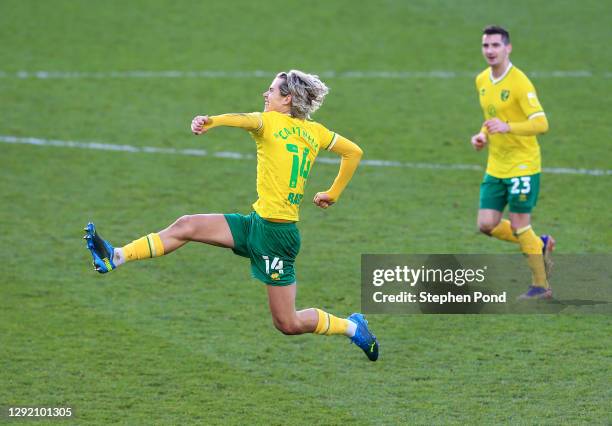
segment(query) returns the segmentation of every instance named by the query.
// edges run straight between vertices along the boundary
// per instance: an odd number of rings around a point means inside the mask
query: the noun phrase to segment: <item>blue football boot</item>
[[[529,286],[528,291],[518,297],[519,300],[536,299],[548,299],[552,298],[552,290],[549,286],[548,288],[533,286]]]
[[[90,251],[93,259],[93,265],[95,270],[100,273],[106,273],[116,268],[115,264],[113,262],[114,249],[112,245],[102,238],[97,232],[94,224],[90,222],[84,229],[86,233],[84,237],[87,243],[87,247]]]
[[[361,313],[354,313],[348,317],[348,320],[353,322],[357,325],[355,335],[351,338],[351,342],[355,344],[362,349],[371,361],[375,361],[378,359],[379,351],[379,345],[376,337],[369,330],[367,321]]]

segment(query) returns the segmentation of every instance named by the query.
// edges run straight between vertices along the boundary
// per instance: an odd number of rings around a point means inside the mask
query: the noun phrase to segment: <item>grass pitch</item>
[[[381,344],[381,360],[373,364],[341,337],[283,336],[272,328],[263,285],[249,278],[248,262],[225,250],[193,244],[165,258],[131,264],[106,277],[93,273],[80,231],[87,221],[94,220],[103,235],[118,245],[163,227],[182,214],[202,212],[248,212],[255,197],[255,162],[247,160],[106,151],[1,143],[0,148],[0,254],[0,406],[73,406],[78,424],[311,424],[485,423],[610,424],[610,316],[369,316]],[[523,1],[492,6],[476,1],[357,2],[234,2],[230,4],[184,1],[35,2],[10,0],[0,4],[0,135],[166,148],[253,153],[255,147],[246,132],[218,128],[205,137],[192,137],[187,129],[193,114],[261,110],[263,93],[274,71],[298,68],[326,75],[333,92],[315,118],[363,146],[366,159],[442,164],[484,164],[484,154],[473,153],[468,140],[482,121],[472,76],[485,67],[479,51],[479,29],[493,21],[509,27],[514,41],[513,63],[533,76],[551,125],[550,133],[540,139],[545,167],[609,169],[610,73],[608,3],[555,1],[544,5]],[[474,226],[481,171],[362,166],[338,205],[324,212],[304,202],[300,227],[304,241],[297,265],[300,306],[317,306],[343,316],[359,309],[359,263],[360,253],[513,253],[517,248],[477,235]],[[609,208],[611,177],[551,173],[543,175],[540,201],[533,218],[535,232],[555,234],[561,253],[610,253]],[[130,71],[211,71],[225,72],[225,78],[129,78]],[[337,166],[316,164],[305,195],[307,200],[333,180]],[[421,78],[349,77],[351,72],[423,72]],[[58,72],[62,78],[38,78],[18,72]],[[443,71],[445,77],[431,77],[429,71]]]

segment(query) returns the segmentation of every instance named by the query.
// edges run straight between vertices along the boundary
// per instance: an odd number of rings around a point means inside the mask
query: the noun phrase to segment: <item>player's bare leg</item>
[[[491,209],[478,209],[478,215],[477,222],[478,228],[483,234],[491,235],[491,233],[500,222],[502,218],[502,212],[497,210]]]
[[[195,241],[227,248],[234,248],[234,243],[232,235],[224,215],[220,214],[198,214],[182,216],[161,232],[149,234],[121,248],[115,248],[98,234],[94,224],[90,223],[85,227],[87,245],[92,255],[95,270],[101,273],[109,272],[127,261],[156,257],[169,253],[181,247],[189,241]]]
[[[530,225],[531,221],[531,213],[514,213],[510,212],[509,217],[513,230],[519,230]]]
[[[519,242],[512,229],[510,221],[502,218],[503,214],[502,212],[494,209],[480,209],[478,215],[478,226],[480,231],[486,235],[496,238],[500,240],[515,243]]]
[[[362,314],[354,313],[346,319],[337,317],[319,309],[311,308],[299,311],[295,311],[295,302],[297,287],[295,283],[288,286],[267,286],[270,309],[275,327],[283,333],[291,335],[295,334],[312,333],[324,335],[343,334],[350,338],[353,343],[360,347],[371,361],[377,361],[379,350],[377,338],[369,331],[367,322]]]
[[[318,321],[318,313],[314,308],[307,309],[297,312],[295,308],[295,301],[297,289],[296,283],[286,286],[267,286],[269,305],[270,310],[275,327],[280,331],[285,334],[291,335],[307,333],[311,333],[315,331]]]
[[[165,253],[167,254],[181,247],[188,242],[192,241],[204,243],[226,248],[234,248],[234,243],[233,238],[228,224],[223,214],[197,214],[182,216],[165,229],[159,232],[164,248]]]

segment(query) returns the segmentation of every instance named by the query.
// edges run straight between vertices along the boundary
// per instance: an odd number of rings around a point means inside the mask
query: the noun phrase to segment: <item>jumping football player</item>
[[[253,205],[253,212],[248,215],[234,214],[199,214],[182,216],[167,228],[157,233],[151,233],[120,248],[115,248],[98,234],[93,223],[87,224],[85,237],[96,271],[106,274],[127,262],[166,255],[193,241],[232,249],[236,254],[250,259],[252,275],[266,284],[270,309],[274,325],[283,333],[290,335],[309,333],[325,335],[343,334],[364,351],[371,361],[378,360],[379,346],[376,337],[369,331],[367,322],[362,314],[355,313],[344,319],[315,308],[295,311],[296,281],[294,263],[300,249],[301,238],[296,224],[305,186],[319,151],[326,149],[341,156],[340,171],[329,190],[315,194],[313,203],[324,210],[337,202],[360,162],[362,151],[357,145],[309,118],[322,104],[329,88],[316,76],[293,70],[279,73],[264,94],[264,112],[210,116],[199,115],[192,119],[191,130],[195,135],[201,135],[216,127],[223,126],[237,127],[248,131],[257,144],[257,200]]]

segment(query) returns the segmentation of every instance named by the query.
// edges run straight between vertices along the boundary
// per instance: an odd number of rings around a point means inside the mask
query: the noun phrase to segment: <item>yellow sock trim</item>
[[[542,253],[543,243],[541,239],[537,236],[530,226],[517,230],[517,235],[522,252],[527,256],[527,261],[532,273],[532,284],[535,286],[547,288],[549,287],[546,276],[544,258]]]
[[[316,310],[318,314],[318,322],[314,332],[316,334],[325,334],[329,329],[330,322],[329,319],[329,314],[319,309],[316,309]]]
[[[531,225],[528,225],[522,228],[517,229],[515,234],[517,237],[521,234],[522,234],[531,229],[532,229]]]
[[[510,221],[506,219],[502,219],[498,225],[491,231],[491,236],[492,236],[498,239],[515,243],[519,243],[518,238],[514,234],[512,230]]]
[[[162,256],[164,252],[163,244],[159,235],[155,233],[151,233],[126,245],[122,248],[126,262],[134,260],[138,260],[155,257]]]
[[[326,312],[316,308],[319,318],[314,334],[327,335],[345,334],[348,328],[348,320],[343,318],[339,318]]]
[[[147,237],[151,246],[152,252],[152,257],[156,257],[163,256],[165,252],[160,236],[156,233],[152,233],[147,235]]]

